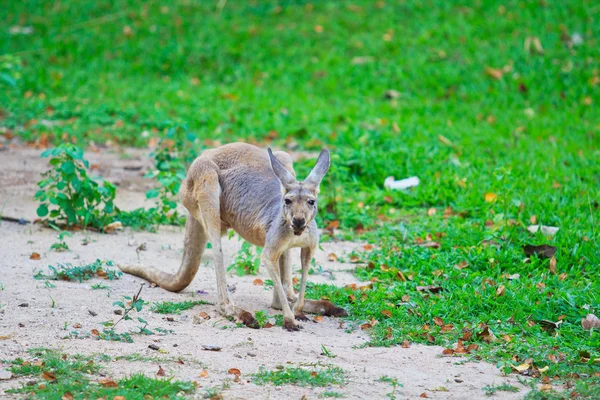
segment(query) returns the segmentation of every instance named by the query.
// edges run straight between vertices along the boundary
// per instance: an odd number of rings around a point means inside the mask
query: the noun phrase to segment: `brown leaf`
[[[123,396],[117,396],[113,397],[113,400],[125,400],[127,399]]]
[[[461,270],[467,268],[469,265],[467,261],[461,261],[460,263],[454,266],[457,269]]]
[[[253,280],[253,284],[258,286],[262,286],[264,283],[262,279],[257,278]]]
[[[478,350],[478,345],[474,343],[470,344],[467,348],[468,353],[469,352]]]
[[[444,325],[444,321],[440,318],[436,316],[436,317],[433,318],[434,322],[437,326],[441,326],[440,327]]]
[[[323,317],[324,316],[318,315],[314,317],[313,320],[315,323],[319,323],[323,322]]]
[[[33,252],[32,254],[31,252],[30,259],[33,260],[40,260],[41,257],[39,253],[35,252]]]
[[[478,337],[487,343],[495,342],[496,338],[492,331],[491,331],[487,325],[482,326],[483,330],[477,334]]]
[[[431,241],[424,241],[420,243],[417,243],[417,246],[428,248],[432,248],[437,249],[440,247],[440,243],[439,242]]]
[[[428,396],[426,392],[424,392],[420,394],[419,397],[422,398],[428,398]]]
[[[78,329],[79,329],[83,326],[79,323],[77,323],[73,325],[73,328]]]
[[[330,253],[328,256],[328,261],[333,262],[337,262],[338,260],[338,256],[334,253]]]
[[[48,381],[56,381],[56,378],[54,374],[52,373],[47,371],[43,371],[42,376],[42,378]]]
[[[503,70],[499,69],[492,68],[488,66],[485,69],[485,74],[492,78],[498,80],[502,79],[502,78],[504,74]]]
[[[422,292],[427,292],[434,293],[432,294],[438,293],[443,290],[443,288],[439,286],[433,285],[429,285],[427,286],[417,286],[416,289],[417,291]]]
[[[363,247],[363,248],[365,251],[369,251],[373,249],[373,245],[371,244],[365,244]]]
[[[427,212],[428,217],[429,216],[432,216],[436,214],[437,211],[436,208],[429,208]]]
[[[236,375],[237,376],[241,375],[241,371],[239,369],[235,368],[231,368],[228,370],[228,374]]]
[[[392,316],[392,312],[388,310],[383,310],[381,313],[385,316],[389,318],[393,317]]]
[[[92,336],[99,336],[100,333],[99,332],[97,329],[92,329],[91,332]]]
[[[404,340],[401,345],[402,348],[409,348],[410,346],[410,342],[409,342],[406,340]]]
[[[446,356],[450,356],[454,355],[454,350],[449,348],[447,348],[442,351],[442,355]]]
[[[73,395],[69,392],[65,392],[63,396],[60,398],[63,400],[72,400],[74,399]]]
[[[452,331],[454,328],[454,324],[444,324],[441,328],[441,332],[445,333],[448,332]]]
[[[369,323],[365,323],[361,325],[361,330],[365,330],[373,328],[371,327],[373,326]]]
[[[556,258],[553,255],[550,259],[549,268],[551,272],[551,273],[556,274],[557,272],[556,266],[557,262]]]
[[[100,380],[100,385],[104,387],[115,388],[119,387],[118,386],[118,384],[113,380],[109,378],[106,378],[101,381]]]
[[[590,330],[594,328],[600,328],[600,318],[599,318],[593,314],[588,314],[585,318],[581,320],[581,324],[583,329],[586,330]]]
[[[497,195],[494,193],[493,193],[489,192],[491,193],[486,193],[484,196],[485,201],[490,203],[496,201],[497,199]]]
[[[467,328],[463,328],[463,336],[460,338],[465,341],[469,341],[472,337],[472,332],[471,330]]]
[[[329,222],[329,223],[326,227],[327,230],[331,230],[338,229],[340,225],[340,222],[337,220],[336,220]]]
[[[158,376],[165,376],[165,370],[160,366],[159,365],[159,369],[157,373],[155,374]]]
[[[505,287],[504,285],[500,285],[497,289],[496,292],[496,296],[498,296],[499,297],[504,295],[505,293]]]
[[[526,245],[523,247],[524,253],[528,256],[536,255],[540,258],[551,258],[556,254],[557,248],[553,246],[547,245]]]

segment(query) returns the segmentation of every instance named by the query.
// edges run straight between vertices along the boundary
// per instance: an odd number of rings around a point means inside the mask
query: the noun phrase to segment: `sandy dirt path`
[[[442,347],[412,344],[409,348],[361,348],[369,340],[367,332],[347,329],[352,326],[347,320],[324,317],[321,323],[305,322],[303,331],[290,333],[278,327],[256,330],[241,328],[219,316],[214,306],[203,305],[173,316],[173,322],[145,307],[140,314],[150,325],[174,331],[164,336],[134,336],[134,343],[100,341],[93,338],[65,338],[69,330],[89,332],[93,329],[102,329],[100,322],[115,319],[113,302],[136,292],[143,280],[129,276],[113,281],[103,281],[110,289],[92,290],[91,285],[102,280],[96,279],[82,283],[55,281],[56,288],[46,288],[44,281],[32,278],[36,271],[58,263],[86,264],[100,259],[123,263],[138,263],[136,247],[145,242],[147,250],[140,253],[140,262],[173,272],[179,267],[184,232],[180,228],[164,227],[157,233],[123,231],[113,235],[78,232],[66,240],[72,251],[59,253],[48,250],[56,240],[56,232],[39,226],[2,222],[0,231],[0,306],[0,360],[27,357],[26,350],[37,347],[53,348],[69,354],[106,354],[112,356],[133,355],[154,358],[146,361],[115,361],[104,364],[106,375],[116,379],[139,371],[154,377],[160,364],[168,377],[200,383],[197,396],[201,397],[206,388],[219,387],[228,380],[231,386],[221,393],[227,399],[315,399],[326,390],[344,394],[345,398],[368,399],[386,398],[392,387],[378,379],[384,375],[396,378],[402,386],[396,393],[396,399],[417,398],[424,393],[431,399],[484,399],[484,386],[509,383],[522,389],[519,393],[498,392],[493,398],[504,399],[522,398],[528,390],[513,377],[503,377],[493,365],[456,358],[441,358]],[[0,206],[6,216],[34,219],[36,205],[31,199],[40,173],[46,169],[46,160],[39,160],[39,151],[10,149],[0,152]],[[105,153],[87,155],[99,174],[119,185],[117,203],[127,209],[145,205],[144,192],[152,184],[140,177],[149,164],[144,152],[128,150],[122,155]],[[250,376],[261,368],[274,369],[278,366],[297,366],[302,363],[332,364],[346,370],[347,384],[341,387],[318,388],[257,386]],[[198,274],[190,286],[181,293],[172,293],[145,285],[141,297],[148,302],[199,299],[216,302],[215,280],[211,252],[207,250]],[[279,312],[270,309],[271,289],[252,284],[255,277],[228,274],[228,284],[236,289],[233,295],[237,303],[250,311],[265,310],[274,315]],[[334,280],[328,274],[310,276],[311,281],[343,285],[357,281],[350,272],[354,265],[327,261],[327,254],[333,252],[340,255],[361,247],[358,243],[323,243],[323,250],[317,253],[317,262],[333,274]],[[242,243],[234,238],[224,241],[224,252],[229,265]],[[0,382],[0,398],[9,398],[3,390],[23,384],[18,378]],[[242,372],[240,382],[233,382],[227,372],[232,367]],[[196,325],[193,317],[201,312],[207,313],[212,319]],[[219,345],[223,349],[218,352],[204,351],[202,345]],[[337,358],[321,355],[321,345],[326,346]],[[31,252],[39,252],[41,260],[30,260]],[[149,348],[152,343],[167,352],[160,353]],[[132,328],[138,324],[126,322],[121,328]],[[208,377],[200,378],[200,371],[208,370]],[[294,271],[298,270],[299,258],[296,253]],[[269,279],[261,269],[258,278]]]

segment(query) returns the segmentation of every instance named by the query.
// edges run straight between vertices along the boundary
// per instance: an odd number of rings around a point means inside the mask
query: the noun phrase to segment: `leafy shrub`
[[[37,183],[40,189],[35,195],[35,199],[41,202],[37,210],[37,215],[47,222],[68,225],[91,226],[101,229],[113,220],[117,211],[113,202],[117,191],[114,185],[105,181],[100,184],[88,176],[89,162],[83,158],[83,150],[72,144],[63,144],[55,148],[44,151],[42,157],[52,157],[49,163],[53,168],[42,174],[43,179]]]
[[[52,271],[49,275],[44,274],[40,269],[33,278],[38,279],[60,280],[71,281],[79,281],[80,283],[91,278],[97,277],[104,278],[111,280],[117,279],[122,275],[122,271],[116,271],[108,267],[113,267],[114,263],[110,261],[97,260],[93,263],[79,266],[74,266],[68,263],[66,264],[58,264],[56,267],[51,265],[47,267]]]
[[[235,270],[238,275],[241,276],[250,274],[251,275],[255,275],[258,273],[261,261],[260,256],[263,248],[254,248],[253,252],[253,246],[248,242],[244,241],[241,250],[238,252],[234,261],[228,268],[228,271]]]

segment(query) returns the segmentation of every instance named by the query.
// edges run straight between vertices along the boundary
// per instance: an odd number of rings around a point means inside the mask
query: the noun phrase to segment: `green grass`
[[[34,349],[29,351],[30,355],[36,358],[29,360],[17,359],[12,361],[11,370],[15,376],[26,378],[28,383],[19,388],[7,390],[7,393],[18,393],[32,395],[36,398],[59,399],[70,394],[76,399],[93,398],[112,398],[116,396],[124,396],[128,399],[143,399],[149,395],[153,397],[170,399],[179,398],[180,393],[192,394],[195,390],[195,386],[189,382],[182,382],[165,379],[150,378],[141,374],[136,374],[118,380],[104,379],[99,374],[103,369],[94,356],[69,355],[46,349]],[[107,385],[108,380],[111,385]]]
[[[183,311],[190,309],[198,305],[211,305],[212,303],[202,300],[188,300],[181,302],[172,302],[168,301],[160,302],[153,303],[151,307],[151,311],[161,314],[179,314]]]
[[[600,28],[597,1],[458,1],[293,1],[227,2],[222,10],[212,2],[178,2],[167,4],[87,0],[55,3],[11,2],[4,9],[6,25],[33,26],[32,35],[10,35],[8,28],[0,32],[0,53],[20,58],[14,63],[0,60],[0,86],[0,125],[26,141],[41,145],[71,140],[81,144],[146,146],[153,137],[163,137],[171,126],[185,126],[196,150],[238,140],[298,150],[318,150],[325,145],[333,151],[332,167],[321,189],[319,224],[339,220],[342,238],[362,238],[381,247],[360,257],[374,266],[356,271],[363,280],[378,279],[372,290],[363,291],[311,286],[311,297],[327,296],[348,308],[356,327],[374,318],[371,345],[386,346],[408,341],[453,346],[467,326],[479,348],[473,355],[496,363],[508,373],[512,365],[529,358],[558,384],[572,378],[581,396],[598,397],[597,367],[582,359],[580,352],[599,359],[599,332],[583,332],[578,321],[588,313],[600,313],[598,272],[600,147]],[[548,259],[524,261],[524,244],[548,244],[556,247],[556,274],[550,271]],[[417,175],[422,184],[407,192],[384,190],[383,181],[389,174],[399,178]],[[525,231],[531,221],[561,228],[553,238]],[[429,234],[441,244],[439,250],[414,246]],[[476,335],[484,329],[479,324],[487,324],[498,340],[488,343]],[[560,316],[564,322],[554,333],[543,330],[540,320],[558,321]],[[305,176],[315,159],[296,162],[299,177]],[[524,48],[527,38],[538,38],[544,53]],[[444,289],[435,295],[417,291],[423,285],[437,285]],[[433,320],[436,316],[455,327],[443,334]],[[390,88],[399,92],[392,100],[383,95]],[[465,260],[468,268],[454,268]]]
[[[114,263],[111,261],[104,261],[99,259],[92,263],[76,266],[69,263],[63,264],[58,264],[56,267],[49,264],[50,274],[44,274],[43,270],[38,270],[34,277],[36,279],[75,281],[81,282],[97,277],[105,278],[111,280],[118,279],[122,274],[121,270],[120,272],[108,267],[113,267]],[[93,286],[102,285],[102,282]]]
[[[288,385],[292,385],[312,387],[324,387],[332,385],[342,385],[346,382],[345,373],[341,368],[334,366],[314,366],[288,367],[283,367],[279,369],[271,371],[261,368],[258,373],[253,375],[253,382],[259,385],[271,384],[275,386]]]
[[[506,384],[496,385],[491,385],[483,387],[482,389],[487,396],[491,396],[495,395],[498,391],[515,392],[515,393],[520,391],[521,390],[517,387],[509,384],[504,383]]]

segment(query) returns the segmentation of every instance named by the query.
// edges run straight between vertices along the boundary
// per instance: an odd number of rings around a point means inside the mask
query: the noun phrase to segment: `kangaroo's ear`
[[[330,155],[328,149],[323,149],[320,154],[318,158],[315,166],[309,175],[304,182],[309,185],[312,185],[318,188],[323,178],[327,172],[330,166]]]
[[[271,166],[273,171],[275,175],[279,180],[285,189],[289,189],[297,181],[294,177],[281,163],[273,154],[271,148],[268,148],[267,150],[269,157]]]

